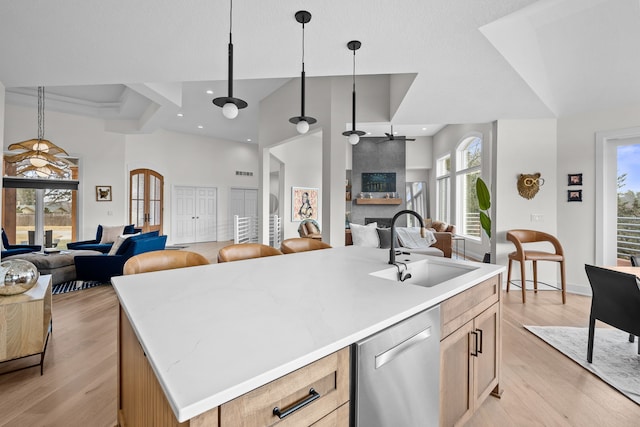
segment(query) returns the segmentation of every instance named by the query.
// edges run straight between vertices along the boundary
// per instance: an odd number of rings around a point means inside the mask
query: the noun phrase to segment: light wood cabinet
[[[51,330],[52,314],[51,308],[52,304],[52,275],[44,275],[39,277],[37,284],[27,292],[11,296],[0,296],[0,362],[36,355],[40,355],[40,362],[26,367],[40,366],[41,374],[43,373],[43,364],[46,347]]]
[[[466,291],[443,302],[441,306],[442,336],[441,343],[440,426],[462,426],[490,393],[499,396],[501,350],[501,341],[500,324],[501,318],[500,295],[500,276],[495,276]]]
[[[147,426],[234,427],[286,426],[349,427],[349,407],[350,351],[348,347],[310,364],[183,423],[178,422],[124,312],[120,307],[119,322],[118,390],[118,424],[123,427]],[[307,399],[313,401],[281,419],[272,412],[276,406],[284,412]],[[314,398],[314,393],[318,393],[320,397]]]

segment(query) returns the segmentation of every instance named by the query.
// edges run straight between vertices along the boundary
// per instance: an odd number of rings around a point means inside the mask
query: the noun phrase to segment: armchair
[[[2,228],[1,232],[2,244],[2,250],[0,254],[0,258],[4,258],[8,256],[29,253],[38,251],[42,250],[42,246],[38,245],[11,245],[8,240],[8,238],[3,228]]]
[[[158,236],[156,232],[152,232],[130,237],[123,242],[114,255],[103,254],[101,255],[79,255],[74,258],[77,279],[82,280],[91,280],[107,282],[111,277],[116,276],[123,275],[124,264],[132,257],[143,253],[165,249],[167,237],[166,235]]]
[[[96,233],[96,238],[91,240],[87,240],[74,242],[70,242],[67,244],[67,248],[73,250],[95,250],[104,253],[108,253],[112,247],[113,243],[101,243],[103,232],[103,225],[98,225]],[[133,234],[141,230],[139,229],[135,229],[134,224],[130,224],[125,226],[122,234]]]
[[[320,230],[319,225],[316,220],[310,219],[304,219],[300,224],[298,230],[300,237],[310,238],[320,240],[322,239],[322,235]]]

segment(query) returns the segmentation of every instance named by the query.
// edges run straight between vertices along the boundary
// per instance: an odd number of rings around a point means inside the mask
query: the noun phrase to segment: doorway
[[[258,189],[252,188],[231,188],[230,193],[230,218],[229,230],[233,239],[234,222],[234,218],[236,215],[241,218],[248,217],[253,219],[250,221],[251,227],[249,234],[250,238],[257,241],[258,235]]]
[[[209,187],[175,186],[173,194],[172,215],[172,240],[176,243],[184,243],[217,241],[217,188]]]
[[[163,176],[157,172],[149,169],[135,169],[130,172],[130,223],[133,223],[136,228],[141,228],[143,232],[157,231],[162,235],[163,223]]]

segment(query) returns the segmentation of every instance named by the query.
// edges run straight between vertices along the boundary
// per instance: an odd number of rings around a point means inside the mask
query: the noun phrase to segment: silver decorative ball
[[[35,265],[29,261],[16,259],[5,261],[0,263],[0,296],[6,296],[18,294],[28,291],[36,284],[39,277],[39,273]]]

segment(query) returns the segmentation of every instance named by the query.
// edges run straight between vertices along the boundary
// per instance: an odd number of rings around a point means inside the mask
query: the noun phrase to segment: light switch
[[[107,215],[110,216],[114,215],[113,214],[113,211],[109,210],[108,212],[107,210]]]
[[[530,217],[531,222],[541,222],[544,220],[543,215],[544,214],[531,214]]]

